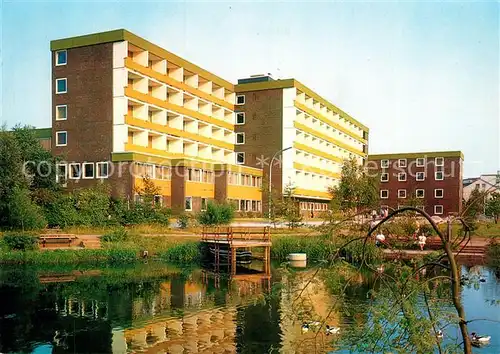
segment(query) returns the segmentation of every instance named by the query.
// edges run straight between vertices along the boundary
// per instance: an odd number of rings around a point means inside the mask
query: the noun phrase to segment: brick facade
[[[272,89],[268,90],[260,90],[241,93],[236,92],[236,95],[245,95],[245,105],[235,105],[235,113],[240,112],[245,112],[245,124],[241,125],[235,125],[235,132],[245,132],[245,144],[241,145],[235,145],[235,152],[245,152],[245,165],[263,169],[263,178],[265,190],[262,197],[263,203],[263,211],[265,212],[269,209],[267,204],[268,198],[269,164],[273,155],[283,147],[282,137],[283,125],[282,119],[283,113],[283,89]],[[283,188],[282,183],[282,170],[280,165],[275,161],[272,173],[272,187],[280,192]]]
[[[380,182],[379,188],[380,196],[380,205],[386,205],[393,209],[409,204],[411,200],[418,203],[419,207],[423,207],[428,214],[444,217],[454,213],[460,213],[462,209],[462,173],[463,161],[460,153],[449,156],[449,151],[441,154],[437,153],[429,154],[404,154],[370,155],[368,165],[369,172],[379,174]],[[436,159],[443,157],[443,166],[436,166]],[[424,166],[417,166],[417,158],[424,159]],[[406,167],[399,167],[399,159],[406,161]],[[388,161],[389,167],[382,167],[382,161]],[[400,181],[403,177],[400,173],[406,174],[406,180]],[[444,179],[439,180],[441,171]],[[442,213],[439,213],[439,206],[442,206]],[[385,196],[386,190],[388,194],[386,199],[381,197]],[[388,173],[382,177],[381,173]],[[443,197],[439,195],[441,189]],[[417,180],[422,178],[422,172],[424,180]],[[402,197],[405,192],[406,198]]]

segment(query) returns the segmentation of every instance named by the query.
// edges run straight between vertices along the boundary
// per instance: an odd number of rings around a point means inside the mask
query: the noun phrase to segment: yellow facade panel
[[[227,198],[232,199],[238,199],[257,200],[261,200],[262,196],[262,190],[258,187],[244,186],[236,185],[227,185]]]
[[[317,137],[330,142],[344,149],[363,157],[367,156],[364,152],[348,145],[321,132],[317,130],[311,128],[307,126],[296,121],[294,123],[294,127]]]
[[[296,188],[294,191],[294,196],[302,196],[306,197],[319,198],[331,200],[331,195],[327,192],[326,192],[311,190]]]
[[[340,178],[341,176],[340,174],[330,171],[311,166],[305,165],[300,163],[294,162],[294,165],[293,165],[295,169],[300,170],[307,172],[312,172],[317,174],[322,175],[328,176],[334,178]]]
[[[136,91],[129,87],[125,87],[125,95],[131,98],[158,106],[178,113],[182,115],[189,116],[205,122],[223,127],[229,130],[234,131],[234,125],[217,118],[206,115],[166,101],[161,100],[146,94]]]
[[[135,62],[130,58],[125,58],[125,66],[130,69],[169,85],[188,92],[194,95],[217,104],[221,106],[229,109],[234,111],[234,105],[219,98],[183,83],[176,80],[166,75],[157,72],[149,68],[143,66]]]
[[[298,149],[315,155],[318,156],[331,160],[341,163],[343,163],[343,159],[333,155],[329,154],[317,149],[309,147],[309,146],[299,143],[295,142],[293,145],[295,149]]]
[[[295,107],[313,117],[323,122],[348,135],[365,144],[367,143],[367,141],[351,131],[328,118],[320,114],[312,109],[297,101],[294,102]]]
[[[213,183],[204,183],[198,182],[186,181],[185,184],[185,195],[188,196],[196,197],[211,198],[213,199],[215,195],[215,187]]]
[[[255,168],[247,166],[242,165],[222,164],[218,164],[214,167],[216,171],[229,171],[234,172],[243,173],[255,176],[263,176],[263,173],[262,169]]]
[[[230,144],[216,139],[206,137],[201,135],[188,132],[178,129],[139,119],[128,116],[125,116],[125,122],[126,124],[156,131],[171,135],[173,135],[200,142],[208,145],[212,145],[229,150],[234,151],[234,144]]]
[[[170,196],[171,194],[171,181],[169,180],[158,180],[152,179],[151,181],[153,182],[155,186],[159,188],[162,196]],[[134,178],[134,187],[137,188],[143,188],[144,184],[143,183],[143,179],[141,178]]]

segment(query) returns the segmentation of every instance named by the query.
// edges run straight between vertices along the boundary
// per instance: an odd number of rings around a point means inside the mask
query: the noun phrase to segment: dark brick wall
[[[283,90],[279,89],[243,92],[239,93],[236,86],[236,95],[245,95],[245,104],[235,106],[235,112],[245,112],[246,117],[244,125],[235,125],[235,132],[245,132],[245,144],[241,145],[235,145],[235,152],[245,152],[245,165],[263,169],[263,180],[268,186],[269,176],[269,164],[274,153],[282,148],[283,114]],[[282,190],[282,171],[280,165],[276,164],[273,166],[272,179],[272,183],[273,187],[280,191]],[[267,205],[268,193],[263,193],[263,210],[267,211]],[[258,163],[263,157],[264,165]]]
[[[425,211],[431,215],[434,215],[434,205],[443,205],[443,214],[440,216],[446,216],[450,213],[460,213],[462,209],[462,160],[458,157],[445,157],[443,169],[444,175],[444,180],[439,181],[434,178],[437,168],[434,157],[428,157],[424,167],[416,167],[416,158],[407,158],[407,168],[402,168],[398,167],[398,159],[389,159],[389,168],[381,169],[381,159],[374,160],[369,158],[368,166],[371,172],[385,172],[389,173],[389,182],[380,182],[379,190],[385,189],[389,191],[389,199],[380,199],[380,205],[387,205],[392,208],[396,208],[400,205],[404,205],[417,189],[424,189],[424,199],[419,199],[425,207]],[[444,194],[443,198],[434,198],[434,189],[443,189]],[[407,199],[398,198],[398,189],[406,189],[407,195]],[[416,181],[416,172],[425,172],[425,181]],[[407,176],[406,181],[398,181],[398,172],[406,172]]]
[[[227,200],[227,191],[228,179],[228,175],[227,171],[215,171],[215,200],[219,202],[226,202]]]
[[[185,182],[186,178],[185,173],[185,167],[181,166],[172,166],[171,195],[171,206],[173,211],[177,213],[184,212],[185,192]]]
[[[112,99],[113,87],[113,71],[112,67],[113,43],[67,49],[67,64],[62,66],[55,66],[56,52],[52,52],[52,152],[68,162],[91,162],[110,161],[113,141],[113,103]],[[113,195],[133,198],[133,183],[128,164],[124,165],[115,164],[113,176],[106,180],[90,179],[68,180],[68,190],[90,187],[98,183],[110,183]],[[56,82],[57,78],[67,78],[67,93],[61,94],[56,94]],[[67,104],[67,120],[56,120],[56,105]],[[67,146],[56,147],[56,131],[67,131]]]

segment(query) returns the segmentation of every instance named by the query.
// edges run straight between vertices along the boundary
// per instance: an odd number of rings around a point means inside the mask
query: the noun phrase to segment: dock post
[[[231,245],[230,244],[231,256],[231,274],[234,275],[236,274],[236,249],[235,247],[231,247]]]

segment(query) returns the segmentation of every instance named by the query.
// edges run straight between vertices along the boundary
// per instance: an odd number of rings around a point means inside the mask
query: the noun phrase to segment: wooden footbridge
[[[264,248],[263,257],[264,264],[267,264],[270,259],[270,249],[272,245],[269,227],[255,227],[251,228],[233,227],[205,227],[202,231],[202,242],[214,250],[215,264],[217,269],[220,263],[221,253],[226,253],[230,262],[232,275],[236,275],[236,266],[237,250],[240,249]]]

